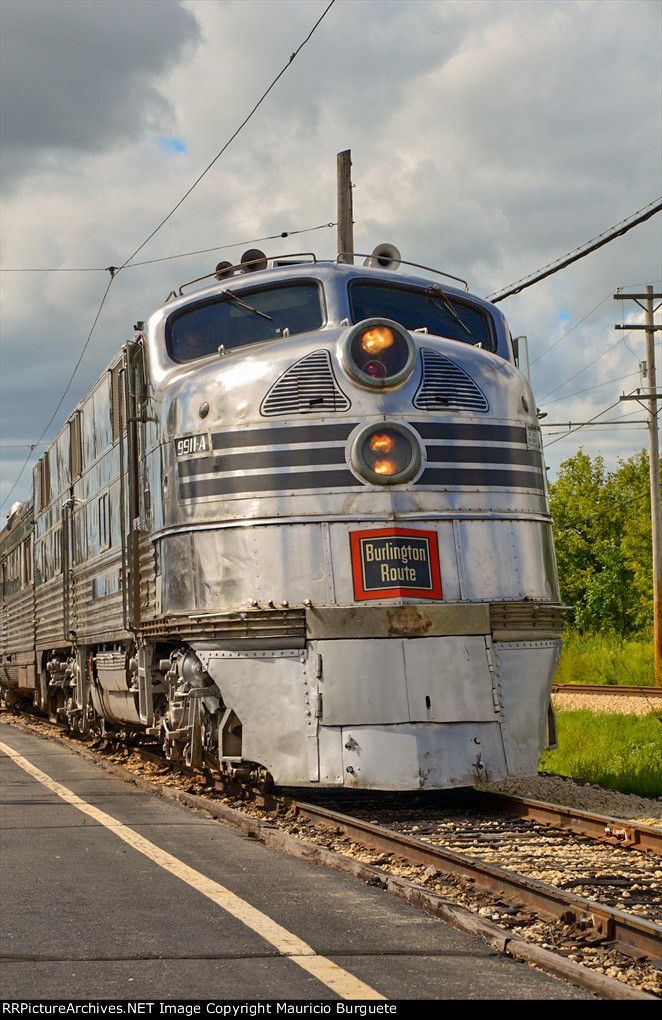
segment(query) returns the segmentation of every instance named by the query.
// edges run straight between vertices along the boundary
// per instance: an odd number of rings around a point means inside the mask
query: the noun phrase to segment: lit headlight
[[[351,453],[351,461],[356,471],[372,484],[399,484],[410,479],[418,472],[421,462],[421,452],[419,443],[413,433],[398,423],[387,422],[369,425],[360,432],[353,445]]]
[[[381,388],[391,387],[401,384],[411,375],[416,357],[415,348],[406,330],[397,323],[386,319],[370,319],[356,324],[349,329],[342,343],[342,362],[345,369],[355,380],[370,387]]]

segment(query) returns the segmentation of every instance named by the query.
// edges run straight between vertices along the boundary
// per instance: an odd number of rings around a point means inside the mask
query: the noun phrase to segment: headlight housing
[[[421,464],[421,447],[414,433],[399,423],[386,421],[371,424],[362,429],[353,443],[351,453],[351,462],[355,470],[371,484],[390,485],[400,484],[409,480],[418,472]]]
[[[388,319],[374,318],[365,320],[352,326],[346,334],[342,342],[342,363],[346,372],[359,383],[372,388],[383,389],[399,385],[408,379],[413,370],[416,358],[416,350],[408,333],[400,324]]]

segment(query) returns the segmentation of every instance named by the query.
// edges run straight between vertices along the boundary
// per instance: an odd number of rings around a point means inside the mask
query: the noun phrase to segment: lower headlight
[[[369,425],[360,432],[353,444],[351,454],[352,465],[359,474],[371,483],[386,485],[400,484],[412,478],[419,470],[421,463],[421,449],[418,440],[408,428],[395,422],[385,422]]]

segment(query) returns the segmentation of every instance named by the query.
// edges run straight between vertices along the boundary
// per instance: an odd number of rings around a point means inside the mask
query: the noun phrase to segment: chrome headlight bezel
[[[364,480],[371,484],[383,486],[390,486],[402,484],[409,481],[417,475],[421,467],[422,461],[422,453],[420,441],[412,430],[398,422],[387,420],[370,423],[363,427],[353,441],[350,454],[351,465],[357,474]],[[393,433],[405,440],[409,448],[410,456],[408,463],[399,471],[392,474],[381,474],[374,470],[367,458],[365,448],[367,442],[372,435],[380,433]]]
[[[409,379],[414,369],[417,355],[416,348],[407,330],[397,322],[384,318],[373,318],[364,320],[349,327],[341,342],[341,361],[344,371],[356,382],[363,386],[376,390],[390,389],[401,385]],[[406,348],[406,356],[400,369],[392,374],[379,378],[367,374],[356,361],[352,350],[357,337],[373,328],[386,328],[392,331],[396,337]],[[378,360],[377,355],[374,360]]]

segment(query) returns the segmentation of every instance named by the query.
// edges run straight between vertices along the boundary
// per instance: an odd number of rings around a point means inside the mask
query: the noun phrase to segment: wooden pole
[[[353,211],[351,173],[351,150],[346,150],[337,154],[337,231],[338,253],[353,253],[354,249],[353,230]],[[340,261],[354,265],[353,254],[341,256]]]
[[[648,401],[648,420],[650,475],[653,566],[654,625],[654,673],[656,686],[662,686],[662,530],[660,484],[659,441],[657,413],[655,349],[655,334],[653,300],[653,287],[649,285],[645,287],[646,296],[644,300],[646,332],[647,364],[647,387],[651,395]]]
[[[621,401],[636,399],[641,403],[648,402],[647,415],[649,448],[653,571],[654,639],[654,686],[662,686],[662,522],[660,480],[660,461],[657,404],[661,394],[657,393],[655,355],[655,332],[662,328],[655,326],[653,300],[661,298],[662,294],[654,294],[652,285],[646,285],[643,293],[627,294],[617,291],[613,298],[619,300],[628,299],[635,300],[645,312],[645,321],[643,325],[620,326],[616,328],[639,329],[646,331],[646,391],[635,396],[621,397]]]

